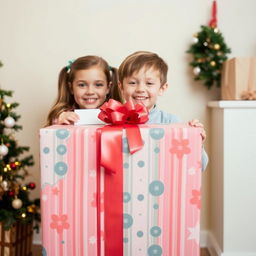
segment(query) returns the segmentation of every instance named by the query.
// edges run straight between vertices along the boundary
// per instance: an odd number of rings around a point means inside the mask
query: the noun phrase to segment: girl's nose
[[[85,91],[86,95],[90,95],[94,94],[93,86],[89,85],[87,88],[86,93]]]

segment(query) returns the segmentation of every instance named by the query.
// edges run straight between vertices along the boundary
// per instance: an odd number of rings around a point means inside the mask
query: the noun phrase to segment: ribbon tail
[[[138,151],[143,147],[143,143],[139,127],[136,125],[130,125],[125,127],[126,129],[126,133],[128,141],[130,153],[132,154]]]
[[[100,256],[101,254],[101,220],[100,215],[101,211],[100,207],[101,203],[100,197],[101,191],[100,192],[101,187],[100,180],[100,174],[101,176],[100,169],[101,169],[100,164],[101,158],[100,160],[101,144],[100,142],[101,138],[101,128],[96,130],[96,149],[97,163],[96,182],[97,180],[96,194],[97,212],[97,255]]]
[[[123,255],[123,172],[122,149],[122,127],[117,126],[113,127],[106,126],[102,129],[101,144],[101,165],[105,168],[107,172],[114,175],[105,174],[104,179],[104,214],[105,236],[105,256]]]

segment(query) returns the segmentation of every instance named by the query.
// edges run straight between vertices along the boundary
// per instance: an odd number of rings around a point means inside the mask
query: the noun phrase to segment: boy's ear
[[[118,87],[121,92],[122,89],[122,84],[119,80],[118,82]]]
[[[162,96],[165,91],[165,89],[166,91],[168,87],[168,83],[166,83],[162,85],[159,90],[159,94],[157,95]]]

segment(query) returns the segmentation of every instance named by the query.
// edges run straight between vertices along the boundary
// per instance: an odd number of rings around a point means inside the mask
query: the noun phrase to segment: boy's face
[[[149,111],[153,108],[156,103],[158,96],[163,94],[163,93],[167,88],[167,83],[162,85],[161,84],[159,71],[157,71],[151,68],[147,69],[144,67],[137,72],[132,74],[132,76],[124,78],[122,85],[119,81],[119,86],[122,92],[123,97],[126,102],[130,99],[135,103],[142,103],[146,106]]]

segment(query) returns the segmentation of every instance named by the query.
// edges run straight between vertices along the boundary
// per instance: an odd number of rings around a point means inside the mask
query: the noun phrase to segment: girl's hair
[[[144,67],[148,69],[152,68],[156,71],[159,71],[161,84],[164,85],[167,81],[168,64],[160,57],[155,53],[150,52],[146,51],[138,51],[128,56],[121,64],[118,70],[119,80],[122,84],[125,78],[132,76],[132,74],[137,72]]]
[[[89,69],[94,66],[99,67],[104,72],[108,85],[111,81],[110,89],[110,93],[107,95],[106,100],[110,98],[114,98],[116,100],[121,101],[121,99],[118,87],[118,72],[116,68],[109,66],[107,62],[103,58],[96,56],[85,56],[77,59],[73,62],[70,61],[69,65],[61,69],[59,74],[58,85],[58,93],[57,98],[47,117],[47,122],[46,126],[51,125],[56,118],[64,111],[70,110],[74,108],[79,108],[74,99],[74,97],[71,91],[71,85],[75,78],[76,72],[80,70],[84,70]]]

